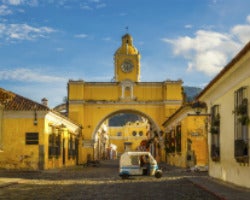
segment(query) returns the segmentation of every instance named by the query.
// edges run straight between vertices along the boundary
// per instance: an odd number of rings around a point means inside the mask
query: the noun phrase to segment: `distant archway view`
[[[151,119],[149,119],[144,116],[137,113],[133,113],[132,111],[120,111],[122,112],[115,113],[106,118],[94,134],[94,160],[115,159],[119,158],[121,154],[127,151],[150,151],[155,158],[161,158],[160,152],[161,153],[160,149],[163,145],[162,132]]]

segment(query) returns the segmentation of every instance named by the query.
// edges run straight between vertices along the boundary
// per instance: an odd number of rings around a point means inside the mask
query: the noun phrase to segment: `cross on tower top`
[[[128,33],[128,31],[129,27],[127,25],[125,28],[127,33]]]

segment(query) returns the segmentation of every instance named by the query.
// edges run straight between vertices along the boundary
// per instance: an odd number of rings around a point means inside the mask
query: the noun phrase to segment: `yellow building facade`
[[[78,163],[78,145],[81,135],[81,127],[67,118],[51,110],[45,105],[33,101],[16,94],[0,88],[1,111],[0,126],[1,130],[0,135],[0,168],[5,169],[39,170],[57,168],[75,165]],[[6,96],[10,97],[6,102]]]
[[[140,75],[141,68],[140,61],[140,54],[133,44],[133,39],[128,33],[122,37],[122,44],[117,50],[114,55],[114,81],[110,82],[86,82],[82,80],[70,80],[68,83],[68,112],[69,118],[83,125],[83,139],[79,159],[81,163],[86,162],[87,154],[91,154],[93,159],[94,158],[96,142],[96,135],[101,125],[109,118],[119,113],[133,113],[141,116],[147,119],[150,125],[151,137],[155,137],[156,133],[162,132],[162,123],[182,105],[183,100],[182,81],[180,80],[175,81],[151,82],[140,82]]]
[[[125,125],[123,126],[115,127],[109,126],[108,128],[109,140],[111,144],[116,144],[117,148],[117,152],[118,156],[122,154],[123,152],[128,151],[136,151],[140,150],[142,151],[146,151],[146,147],[145,149],[141,144],[143,140],[144,141],[148,139],[149,125],[147,121],[138,121],[134,122],[129,122]]]
[[[244,187],[250,188],[250,181],[249,149],[250,145],[249,141],[250,135],[249,117],[250,115],[249,111],[250,93],[250,43],[248,43],[223,69],[202,91],[197,98],[198,100],[207,103],[208,111],[211,116],[211,118],[208,129],[209,133],[208,135],[209,155],[209,176]]]
[[[166,161],[168,164],[180,167],[187,168],[198,167],[196,168],[208,166],[208,158],[207,135],[207,116],[195,114],[191,105],[192,104],[188,104],[184,105],[173,114],[169,119],[164,122],[165,147],[166,153]]]

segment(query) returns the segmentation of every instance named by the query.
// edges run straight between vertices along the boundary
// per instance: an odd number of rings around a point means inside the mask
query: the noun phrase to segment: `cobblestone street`
[[[0,171],[0,199],[60,199],[67,199],[100,200],[117,200],[144,199],[142,200],[153,199],[161,200],[169,199],[173,200],[178,199],[182,200],[187,199],[193,200],[198,199],[216,200],[217,199],[249,199],[250,195],[250,191],[245,189],[233,188],[216,181],[212,182],[205,172],[187,172],[183,170],[175,168],[167,168],[160,180],[153,177],[131,177],[126,180],[122,180],[118,175],[118,161],[102,161],[100,167],[86,167],[80,166],[64,169],[43,171],[41,172],[26,172]],[[210,183],[206,187],[199,183],[206,183]],[[216,194],[216,189],[221,192]]]

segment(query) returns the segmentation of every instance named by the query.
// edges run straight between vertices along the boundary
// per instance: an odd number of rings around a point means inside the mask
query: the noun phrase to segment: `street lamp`
[[[195,114],[187,114],[190,116],[208,116],[211,114],[205,113],[201,114],[203,113],[201,113],[203,109],[207,108],[207,106],[205,102],[203,102],[196,100],[198,101],[196,101],[191,104],[191,108],[194,110]]]
[[[192,105],[192,107],[197,115],[201,115],[200,114],[202,110],[202,109],[206,108],[206,103],[204,102],[199,101],[195,101]]]

